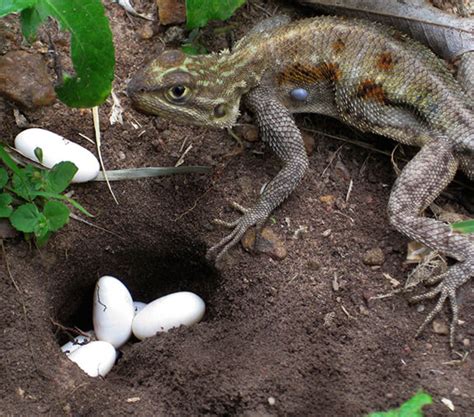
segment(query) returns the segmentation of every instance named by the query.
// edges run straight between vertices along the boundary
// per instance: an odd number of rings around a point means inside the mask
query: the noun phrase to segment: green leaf
[[[104,13],[104,8],[100,0],[38,0],[35,8],[41,17],[46,13],[56,19],[60,24],[61,28],[71,33],[71,56],[75,72],[74,76],[65,74],[63,84],[57,87],[56,91],[60,100],[70,107],[92,107],[103,103],[110,93],[114,74],[115,59],[112,35],[108,21]],[[32,24],[31,20],[27,23]]]
[[[30,233],[34,232],[37,227],[40,220],[42,216],[38,209],[35,205],[31,203],[27,203],[20,206],[12,213],[10,217],[10,221],[13,227],[21,232]]]
[[[1,193],[0,196],[0,218],[9,218],[13,210],[11,206],[10,205],[12,201],[12,196],[9,194],[5,193]]]
[[[71,198],[64,195],[53,193],[36,191],[31,194],[35,197],[39,196],[43,197],[47,199],[54,199],[66,201],[72,205],[72,206],[80,211],[84,214],[89,217],[95,217],[91,213],[87,211],[84,207],[77,202]]]
[[[191,55],[203,55],[208,53],[208,51],[204,46],[197,43],[185,43],[181,46],[181,50],[186,54]]]
[[[36,2],[36,0],[0,0],[0,17],[13,13],[19,12],[34,5]]]
[[[48,230],[52,231],[56,231],[60,229],[69,222],[69,216],[70,212],[67,206],[60,202],[56,201],[48,201],[44,207],[43,213],[47,220],[48,224]]]
[[[38,147],[37,146],[34,150],[34,154],[38,160],[41,165],[43,162],[43,152],[42,148]]]
[[[35,7],[33,7],[23,10],[21,14],[21,27],[23,36],[31,43],[36,37],[37,31],[39,27],[44,21],[48,16],[48,12],[40,3]]]
[[[3,168],[0,167],[0,189],[4,187],[7,184],[8,180],[8,175],[7,171]]]
[[[46,235],[49,231],[49,226],[48,221],[44,214],[40,213],[38,217],[38,221],[33,232],[34,232],[35,237],[38,241],[38,237],[40,239]]]
[[[16,174],[20,176],[24,176],[23,175],[19,167],[5,150],[3,146],[1,144],[0,147],[0,158],[8,168]]]
[[[43,247],[47,242],[50,236],[51,236],[51,232],[47,230],[46,230],[40,235],[35,235],[36,239],[36,243],[39,248]]]
[[[23,168],[20,171],[21,176],[14,174],[12,178],[12,191],[22,198],[26,200],[31,201],[33,192],[38,191],[44,188],[45,184],[45,171],[33,167],[30,163]]]
[[[16,181],[17,186],[21,188],[24,192],[23,194],[19,194],[16,190],[12,190],[26,200],[31,201],[31,198],[28,192],[30,188],[27,177],[10,156],[5,150],[1,144],[0,146],[0,158],[3,162],[14,174],[13,179],[13,184]],[[15,181],[15,176],[17,177]]]
[[[424,392],[419,392],[410,399],[400,406],[400,408],[387,411],[388,412],[377,412],[371,413],[366,417],[423,417],[422,408],[426,405],[432,404],[432,397]]]
[[[186,0],[186,5],[187,27],[191,29],[205,26],[209,20],[224,20],[230,17],[234,12],[238,8],[244,4],[246,0]]]
[[[467,221],[463,221],[451,224],[453,230],[463,233],[474,233],[474,220],[465,220]]]
[[[70,184],[72,179],[78,170],[78,169],[74,163],[66,161],[56,164],[47,174],[47,186],[45,190],[51,192],[56,193],[60,193],[64,191]]]

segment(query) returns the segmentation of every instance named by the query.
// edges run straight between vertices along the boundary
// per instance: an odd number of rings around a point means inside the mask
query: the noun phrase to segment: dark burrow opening
[[[190,291],[200,296],[206,304],[206,311],[202,321],[211,321],[216,315],[214,295],[220,284],[220,276],[217,270],[205,257],[204,244],[186,239],[168,239],[163,235],[155,241],[148,244],[131,240],[117,249],[99,248],[95,251],[89,251],[86,259],[82,250],[73,256],[70,255],[66,266],[56,272],[61,278],[61,288],[55,288],[53,297],[56,308],[53,330],[58,344],[62,345],[78,334],[70,329],[76,328],[86,331],[93,329],[92,314],[94,289],[98,279],[105,275],[113,276],[121,281],[128,289],[134,301],[150,302],[165,295],[180,291]],[[131,342],[137,341],[132,337]]]

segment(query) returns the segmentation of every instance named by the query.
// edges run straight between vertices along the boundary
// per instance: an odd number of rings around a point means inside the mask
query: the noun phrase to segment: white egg
[[[109,342],[116,348],[120,347],[128,340],[131,335],[132,322],[134,317],[134,308],[132,298],[127,288],[116,278],[109,276],[103,276],[97,282],[94,293],[93,304],[93,324],[95,333],[98,340]]]
[[[73,163],[77,166],[78,170],[71,182],[84,182],[92,180],[98,175],[100,167],[98,160],[90,151],[75,143],[57,134],[44,129],[36,128],[31,128],[23,131],[16,136],[15,141],[15,148],[23,154],[34,161],[39,162],[34,152],[35,148],[41,148],[43,156],[42,164],[50,169],[59,162],[68,161]]]
[[[76,350],[85,345],[89,343],[94,336],[94,332],[93,331],[92,331],[85,332],[89,335],[87,336],[83,335],[79,335],[77,336],[72,340],[68,342],[62,346],[61,347],[62,352],[66,353],[66,355],[69,355]]]
[[[85,372],[92,377],[102,376],[103,377],[111,370],[116,360],[116,350],[110,343],[102,341],[93,341],[84,346],[81,347],[73,352],[68,356],[70,360],[74,362]]]
[[[190,325],[199,322],[203,317],[205,310],[205,302],[198,296],[190,292],[178,292],[160,298],[148,304],[135,317],[133,321],[132,328],[134,335],[141,340],[153,336],[158,332],[165,332],[172,328],[178,327],[181,325]]]
[[[134,308],[135,316],[148,304],[139,301],[135,301],[133,302]]]

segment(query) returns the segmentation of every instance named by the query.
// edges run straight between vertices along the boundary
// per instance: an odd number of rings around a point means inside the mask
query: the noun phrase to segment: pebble
[[[185,0],[156,0],[157,5],[160,24],[164,25],[177,24],[185,22],[186,18],[185,9]]]
[[[147,40],[151,39],[154,35],[154,31],[153,29],[152,22],[146,22],[137,32],[139,37],[143,40]]]
[[[236,127],[236,129],[237,133],[241,135],[244,140],[250,142],[255,142],[259,140],[259,129],[254,125],[244,125]]]
[[[41,56],[36,54],[32,54],[25,51],[11,51],[0,57],[0,94],[13,101],[27,108],[33,108],[50,105],[55,101],[56,95],[51,81],[48,75],[46,64]]]
[[[316,271],[320,269],[321,268],[321,264],[318,260],[314,259],[313,260],[309,260],[307,263],[307,268],[311,270]]]
[[[330,195],[323,195],[319,197],[320,202],[325,204],[329,206],[332,206],[336,200],[336,197],[333,195],[328,194]]]
[[[381,248],[377,247],[378,248],[373,248],[366,251],[363,258],[363,262],[365,265],[374,266],[378,266],[383,264],[385,260],[384,254]]]
[[[323,325],[328,328],[332,327],[334,324],[336,318],[336,314],[334,311],[328,313],[324,316]]]
[[[448,335],[449,333],[449,328],[447,324],[443,321],[439,320],[434,320],[432,324],[433,330],[436,334],[444,335]]]
[[[184,42],[186,38],[186,34],[183,28],[179,26],[170,26],[165,32],[162,38],[164,43],[167,45],[170,44],[180,44]]]
[[[308,156],[312,155],[314,153],[315,145],[315,141],[314,136],[306,132],[302,132],[302,137],[305,149]]]
[[[256,237],[256,232],[255,228],[249,229],[244,235],[241,242],[245,250],[260,254],[264,254],[276,260],[281,260],[287,257],[287,251],[284,243],[281,239],[272,229],[266,227],[261,230],[257,240]]]

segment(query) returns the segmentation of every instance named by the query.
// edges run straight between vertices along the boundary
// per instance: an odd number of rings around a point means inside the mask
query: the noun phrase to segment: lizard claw
[[[452,311],[452,319],[450,325],[450,345],[452,349],[454,346],[454,339],[456,326],[458,321],[459,307],[456,297],[456,289],[464,282],[459,280],[458,269],[456,267],[452,267],[447,272],[438,276],[431,280],[432,282],[437,281],[442,281],[434,289],[423,294],[411,298],[410,302],[415,303],[422,300],[431,299],[438,295],[439,295],[438,301],[432,311],[428,315],[422,324],[418,329],[415,337],[418,337],[426,327],[441,310],[445,302],[449,299],[449,303]]]
[[[213,223],[234,229],[230,233],[219,242],[208,250],[207,257],[211,259],[214,258],[217,264],[227,252],[241,240],[247,230],[254,225],[261,225],[265,221],[267,216],[263,216],[256,210],[248,210],[236,203],[231,203],[232,207],[242,212],[243,214],[240,218],[232,222],[227,222],[216,219]],[[215,252],[218,255],[214,256]]]
[[[241,219],[238,219],[232,222],[228,222],[220,219],[215,219],[211,222],[214,224],[222,226],[229,228],[233,228],[236,227],[240,220]],[[235,202],[231,202],[230,206],[243,214],[247,213],[249,210],[245,208],[239,204]]]

